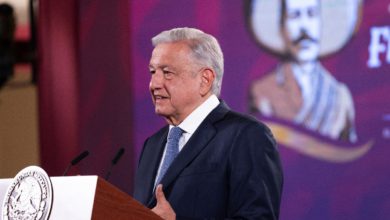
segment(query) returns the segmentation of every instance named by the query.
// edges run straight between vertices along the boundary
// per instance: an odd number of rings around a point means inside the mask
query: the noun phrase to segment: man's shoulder
[[[224,126],[234,126],[240,128],[245,128],[243,127],[252,128],[256,128],[262,130],[269,130],[267,126],[263,123],[251,115],[238,112],[237,111],[229,110],[226,114],[224,118],[225,119],[221,121],[221,125]]]
[[[269,127],[262,122],[255,118],[254,116],[230,110],[229,110],[223,119],[215,124],[217,132],[221,132],[225,138],[239,139],[244,142],[250,141],[248,142],[254,141],[259,143],[272,143],[269,145],[261,145],[263,146],[276,146],[276,142],[272,132]]]

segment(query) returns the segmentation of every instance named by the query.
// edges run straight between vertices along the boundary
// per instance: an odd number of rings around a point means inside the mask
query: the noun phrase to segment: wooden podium
[[[58,220],[85,220],[89,219],[98,220],[104,220],[111,219],[116,220],[125,219],[160,220],[162,219],[147,208],[127,194],[123,192],[108,182],[97,176],[71,176],[69,177],[50,177],[53,187],[53,203],[51,213],[49,219]],[[1,202],[0,211],[0,220],[2,217],[3,199],[4,199],[8,186],[12,183],[12,179],[0,179],[0,198]]]

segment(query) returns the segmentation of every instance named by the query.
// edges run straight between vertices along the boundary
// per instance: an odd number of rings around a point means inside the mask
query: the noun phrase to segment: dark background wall
[[[128,1],[61,1],[41,0],[40,4],[39,19],[39,52],[40,62],[39,91],[40,132],[42,167],[52,176],[61,175],[73,157],[85,150],[89,150],[90,155],[77,166],[71,169],[69,174],[98,175],[104,177],[108,170],[112,159],[120,147],[125,148],[126,152],[121,160],[114,169],[110,181],[122,189],[130,193],[132,188],[133,165],[134,163],[132,138],[133,132],[132,127],[132,98],[130,64],[130,29],[129,20],[130,10]]]

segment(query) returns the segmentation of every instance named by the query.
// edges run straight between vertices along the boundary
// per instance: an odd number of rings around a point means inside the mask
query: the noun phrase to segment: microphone
[[[115,156],[111,162],[111,166],[110,166],[105,178],[105,180],[108,180],[111,174],[111,171],[113,167],[117,164],[119,160],[122,156],[124,154],[125,150],[124,148],[120,148],[118,152],[117,152]]]
[[[71,167],[77,164],[82,160],[89,155],[89,151],[87,150],[86,150],[80,154],[71,161],[71,162],[67,167],[63,174],[63,176],[65,176]]]

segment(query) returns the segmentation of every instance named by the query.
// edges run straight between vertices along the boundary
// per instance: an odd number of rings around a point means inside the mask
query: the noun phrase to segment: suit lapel
[[[210,113],[200,125],[197,129],[193,135],[186,144],[175,160],[174,160],[161,181],[161,184],[163,184],[163,190],[170,186],[175,180],[182,171],[186,167],[191,163],[208,144],[216,134],[216,130],[214,124],[225,116],[225,115],[229,110],[227,106],[222,102]],[[155,197],[154,192],[152,197],[149,201],[148,205],[153,205],[155,202]]]
[[[157,173],[161,158],[162,157],[165,146],[169,128],[167,125],[162,134],[159,138],[157,138],[149,143],[147,144],[150,146],[154,146],[152,147],[156,148],[151,150],[157,152],[151,155],[150,159],[150,163],[147,167],[148,170],[145,172],[145,180],[147,191],[145,195],[146,198],[145,201],[150,201],[154,196],[154,183]]]

